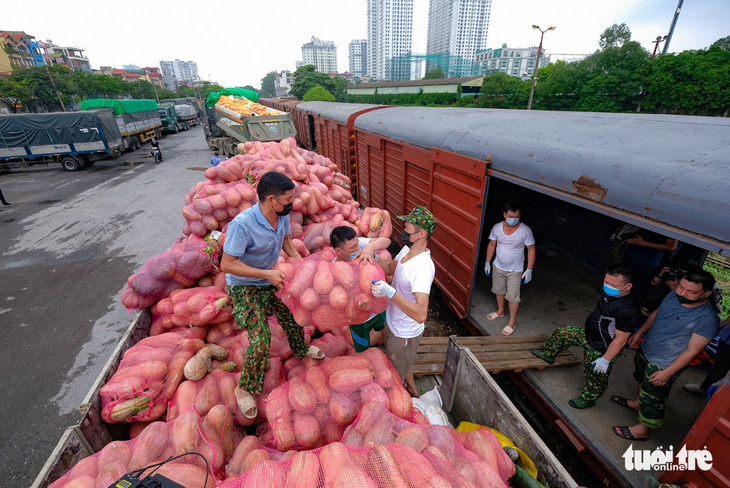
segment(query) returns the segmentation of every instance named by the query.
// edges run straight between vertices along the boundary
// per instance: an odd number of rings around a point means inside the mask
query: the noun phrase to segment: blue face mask
[[[355,256],[359,254],[359,251],[353,253],[351,253],[348,259],[348,261],[351,261]]]
[[[610,286],[605,283],[603,285],[604,292],[605,292],[607,296],[612,297],[618,296],[621,292],[621,289],[618,289]]]
[[[506,223],[510,226],[515,226],[520,222],[520,218],[506,218]]]

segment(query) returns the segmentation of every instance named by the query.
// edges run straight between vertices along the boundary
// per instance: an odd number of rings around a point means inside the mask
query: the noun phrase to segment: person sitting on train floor
[[[643,229],[638,228],[631,232],[620,234],[626,224],[621,224],[616,231],[617,239],[621,240],[626,246],[621,259],[620,264],[632,272],[634,284],[632,294],[637,308],[642,304],[654,271],[660,263],[665,251],[670,252],[675,250],[678,244],[677,239],[670,239],[662,235]]]
[[[520,301],[520,285],[530,283],[536,256],[534,236],[531,229],[520,221],[521,217],[520,204],[515,201],[508,201],[505,205],[503,215],[505,220],[494,225],[489,234],[489,243],[486,251],[484,271],[487,277],[492,276],[492,291],[496,296],[497,310],[488,314],[487,319],[492,320],[505,316],[505,301],[509,302],[510,317],[508,323],[502,330],[503,335],[511,335],[516,327],[516,318]],[[527,269],[523,271],[524,263],[524,251],[527,247]],[[496,255],[493,270],[491,259]]]
[[[724,378],[730,370],[730,327],[725,327],[730,321],[730,315],[720,324],[720,332],[705,348],[705,352],[709,355],[713,362],[711,367],[704,380],[701,384],[685,384],[683,389],[688,392],[706,395],[710,392],[712,386]]]
[[[336,253],[335,261],[351,261],[357,264],[372,264],[378,260],[377,251],[387,249],[391,242],[389,238],[384,237],[372,238],[358,238],[354,228],[347,226],[338,226],[331,230],[330,241]],[[363,323],[349,325],[352,338],[352,344],[356,352],[362,352],[371,347],[371,338],[373,344],[379,344],[383,341],[385,336],[384,332],[386,317],[385,311],[378,314],[373,314]]]
[[[671,263],[663,267],[652,277],[651,281],[639,310],[641,315],[647,316],[657,309],[668,293],[675,290],[680,280],[690,269],[699,268],[699,264],[695,260],[690,260],[678,265]]]
[[[647,334],[635,355],[633,376],[639,387],[639,393],[635,400],[613,395],[610,399],[619,405],[638,411],[640,423],[633,426],[614,426],[613,430],[616,435],[628,440],[644,440],[648,438],[649,430],[663,427],[665,404],[673,384],[697,354],[701,352],[717,334],[720,321],[715,308],[708,299],[713,292],[715,278],[708,272],[701,269],[692,269],[681,279],[675,291],[670,292],[659,307],[629,339],[629,347],[636,347],[642,335]]]
[[[575,408],[585,408],[594,406],[598,398],[605,392],[613,364],[621,355],[624,346],[635,329],[638,313],[630,293],[632,286],[631,271],[622,267],[614,267],[607,270],[603,283],[603,290],[596,306],[585,322],[584,327],[566,326],[556,329],[542,349],[530,349],[533,354],[551,364],[559,353],[571,346],[583,347],[585,384],[581,395],[569,401],[569,405]]]

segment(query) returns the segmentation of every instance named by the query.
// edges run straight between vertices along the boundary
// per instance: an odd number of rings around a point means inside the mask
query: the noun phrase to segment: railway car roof
[[[509,110],[455,108],[394,107],[365,113],[355,120],[355,128],[428,149],[436,147],[481,160],[489,160],[493,175],[664,234],[715,251],[730,251],[730,119],[716,117]]]
[[[298,105],[296,109],[314,113],[323,117],[345,124],[348,122],[348,118],[354,113],[374,107],[378,107],[380,105],[370,104],[342,103],[320,102],[315,101],[311,102],[304,102]]]

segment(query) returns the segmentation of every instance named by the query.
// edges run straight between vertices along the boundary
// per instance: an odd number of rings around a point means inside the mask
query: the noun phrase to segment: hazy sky
[[[159,67],[159,60],[196,60],[201,78],[216,81],[225,86],[253,85],[258,88],[262,77],[271,70],[295,69],[295,61],[301,58],[301,46],[313,36],[334,41],[338,51],[338,68],[341,73],[348,69],[348,44],[350,40],[367,37],[366,0],[279,0],[264,2],[221,0],[206,2],[183,0],[125,1],[95,0],[34,0],[28,3],[20,1],[4,2],[0,24],[1,30],[23,30],[41,40],[50,39],[57,44],[83,47],[94,69],[103,65],[121,68],[123,64]],[[493,0],[487,47],[498,48],[505,42],[511,47],[528,47],[539,43],[539,32],[530,28],[533,23],[545,28],[554,24],[558,29],[545,34],[544,47],[548,53],[587,54],[597,50],[600,33],[614,23],[625,23],[631,28],[632,38],[651,51],[655,37],[667,34],[678,0]],[[730,0],[685,0],[670,47],[670,52],[705,48],[717,39],[730,35]],[[425,53],[429,0],[414,0],[413,52]]]

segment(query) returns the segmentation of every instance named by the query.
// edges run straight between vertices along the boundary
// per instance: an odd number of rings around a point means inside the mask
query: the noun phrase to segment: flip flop
[[[616,435],[626,440],[637,441],[646,441],[648,438],[636,438],[631,432],[629,426],[612,426],[612,432]],[[615,430],[620,429],[620,433]]]
[[[628,405],[628,399],[620,396],[615,395],[610,397],[611,401],[619,405],[629,409],[635,412],[637,412],[638,411]]]
[[[237,402],[239,409],[244,416],[248,419],[255,419],[257,416],[257,407],[255,399],[251,393],[237,386],[234,391]]]
[[[318,359],[322,359],[324,358],[324,354],[318,347],[311,345],[310,346],[306,354],[306,356],[311,358]]]
[[[509,326],[505,326],[502,331],[502,335],[507,336],[511,335],[514,332],[514,328]]]
[[[487,315],[487,319],[490,320],[494,320],[505,316],[505,314],[499,315],[495,312],[491,312],[491,313]]]

